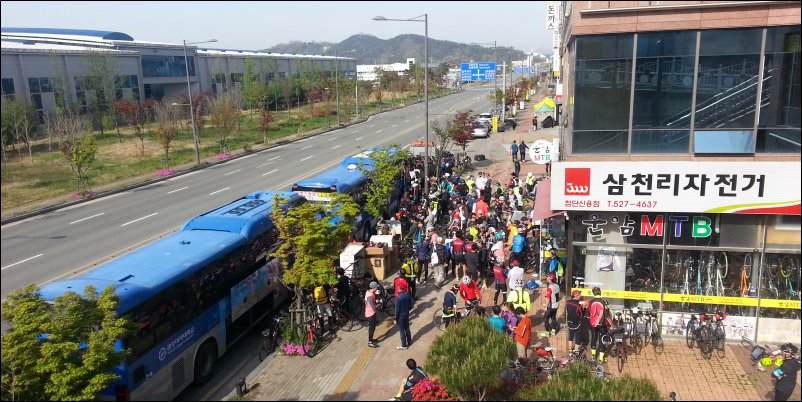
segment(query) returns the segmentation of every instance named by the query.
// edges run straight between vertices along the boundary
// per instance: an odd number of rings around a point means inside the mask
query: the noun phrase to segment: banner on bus
[[[802,165],[798,162],[673,162],[559,162],[553,164],[551,202],[553,209],[600,211],[691,212],[751,214],[800,215],[800,202],[802,198],[800,169]]]

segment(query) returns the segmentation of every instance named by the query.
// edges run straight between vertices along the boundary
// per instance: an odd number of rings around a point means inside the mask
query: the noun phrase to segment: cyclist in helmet
[[[530,294],[524,287],[523,279],[518,278],[513,281],[513,289],[509,293],[507,301],[512,303],[514,308],[517,310],[518,307],[522,308],[527,315],[531,310]]]
[[[790,343],[787,343],[780,346],[783,362],[772,374],[772,378],[776,380],[775,387],[775,401],[787,401],[793,392],[796,385],[796,380],[800,367],[800,363],[796,356],[800,350],[796,346]]]
[[[504,236],[503,232],[498,232],[495,237],[496,241],[491,248],[491,254],[498,260],[500,257],[503,261],[505,259],[504,246],[503,239],[504,241]]]
[[[463,299],[465,303],[466,309],[466,315],[468,311],[468,306],[471,304],[480,304],[481,298],[481,291],[479,287],[474,280],[469,277],[466,275],[462,277],[459,287],[460,294]]]
[[[454,319],[456,315],[457,309],[457,296],[456,296],[460,289],[460,285],[455,284],[445,293],[443,301],[443,320],[446,329],[451,324]]]

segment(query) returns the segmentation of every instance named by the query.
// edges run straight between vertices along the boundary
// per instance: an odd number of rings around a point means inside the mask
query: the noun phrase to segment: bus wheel
[[[194,371],[194,381],[196,385],[203,385],[211,379],[215,371],[218,357],[217,351],[217,347],[214,340],[209,340],[202,345],[199,350],[195,360]]]

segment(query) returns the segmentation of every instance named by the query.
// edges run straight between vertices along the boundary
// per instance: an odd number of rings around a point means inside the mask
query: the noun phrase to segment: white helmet
[[[471,280],[469,276],[465,275],[466,276],[463,276],[461,280],[466,286],[470,285]]]
[[[503,265],[505,260],[504,257],[499,257],[501,256],[497,257],[496,256],[496,260],[497,264],[502,265]]]
[[[514,284],[513,284],[515,288],[523,288],[524,284],[523,279],[517,278],[519,279],[515,279]]]

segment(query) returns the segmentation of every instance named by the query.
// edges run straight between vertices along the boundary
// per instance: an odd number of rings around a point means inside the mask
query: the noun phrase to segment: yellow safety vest
[[[319,287],[315,287],[313,294],[314,294],[315,303],[319,305],[327,304],[328,300],[328,296],[326,291],[324,287],[322,286],[317,286]]]
[[[531,309],[531,304],[529,294],[528,292],[522,289],[518,289],[511,291],[508,295],[507,302],[512,302],[514,307],[521,307],[528,313]]]

